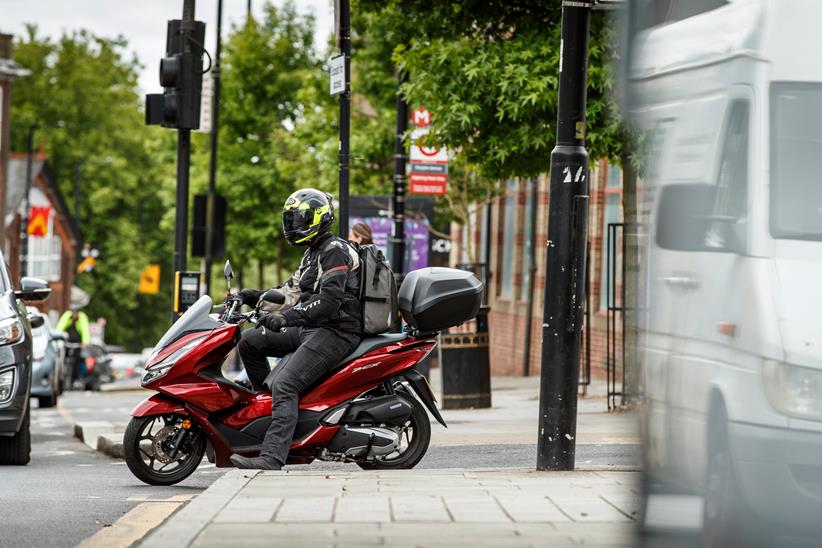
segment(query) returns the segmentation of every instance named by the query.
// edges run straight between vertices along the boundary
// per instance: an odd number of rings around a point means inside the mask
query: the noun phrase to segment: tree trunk
[[[623,145],[623,151],[621,158],[623,173],[623,186],[622,199],[625,228],[626,245],[623,259],[625,263],[624,293],[624,328],[623,339],[625,362],[624,366],[625,384],[625,403],[631,407],[639,401],[640,371],[638,343],[639,329],[639,278],[640,274],[639,255],[637,196],[637,175],[628,153],[630,142],[626,141]]]
[[[258,282],[257,287],[260,289],[265,289],[264,276],[264,263],[262,259],[258,259]]]

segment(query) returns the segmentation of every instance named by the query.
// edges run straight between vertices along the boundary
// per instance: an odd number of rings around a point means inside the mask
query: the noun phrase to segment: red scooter
[[[475,317],[479,308],[483,284],[469,272],[444,268],[429,268],[409,273],[399,291],[399,307],[408,326],[408,332],[367,337],[335,370],[306,391],[300,399],[298,421],[287,464],[308,464],[315,459],[355,463],[365,470],[413,468],[425,456],[432,432],[426,409],[445,427],[426,379],[413,368],[436,347],[437,332]],[[241,313],[239,300],[228,294],[221,313],[212,313],[212,299],[203,295],[162,337],[147,363],[141,385],[157,392],[136,407],[124,436],[124,454],[128,467],[137,478],[151,485],[170,485],[182,481],[197,468],[204,454],[219,467],[231,467],[230,454],[257,455],[271,419],[271,392],[255,392],[225,377],[221,368],[226,357],[239,341],[242,323],[256,321],[260,311]],[[272,289],[262,299],[277,303],[283,296]],[[232,273],[228,261],[224,272],[230,284]]]

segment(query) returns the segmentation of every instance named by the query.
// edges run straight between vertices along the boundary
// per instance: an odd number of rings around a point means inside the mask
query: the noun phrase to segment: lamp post
[[[584,279],[586,254],[588,199],[588,156],[585,146],[586,120],[588,39],[589,35],[591,0],[571,1],[563,1],[560,51],[559,102],[557,116],[556,145],[551,154],[549,219],[546,261],[546,280],[544,298],[538,441],[537,470],[574,470],[579,357],[584,304],[586,296]]]

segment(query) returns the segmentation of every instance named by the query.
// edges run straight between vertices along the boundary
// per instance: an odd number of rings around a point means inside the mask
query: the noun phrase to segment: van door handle
[[[681,276],[673,276],[671,277],[664,277],[660,279],[667,285],[673,288],[684,290],[694,290],[700,287],[701,283],[697,279]]]

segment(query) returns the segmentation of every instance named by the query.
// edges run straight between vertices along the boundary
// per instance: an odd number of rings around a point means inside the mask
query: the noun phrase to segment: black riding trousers
[[[362,338],[357,334],[330,328],[287,327],[284,331],[274,332],[264,328],[258,328],[245,331],[238,345],[238,349],[253,387],[257,390],[263,389],[263,383],[271,371],[267,360],[267,356],[282,357],[294,353],[274,368],[275,373],[271,382],[272,396],[272,421],[263,440],[261,455],[271,456],[285,465],[297,422],[299,398],[303,391],[339,366],[339,362],[356,348]]]

